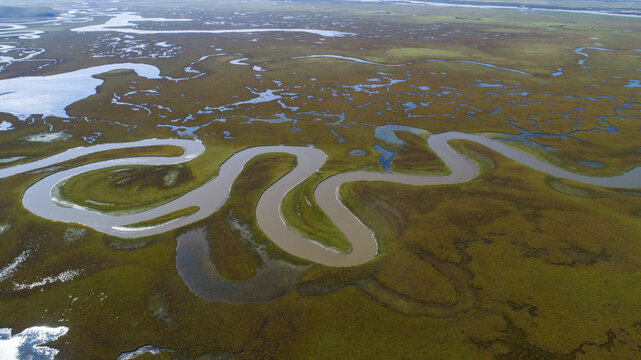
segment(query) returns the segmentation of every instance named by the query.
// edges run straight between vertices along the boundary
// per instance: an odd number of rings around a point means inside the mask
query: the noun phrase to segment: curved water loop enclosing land
[[[23,199],[23,206],[35,214],[51,220],[82,224],[104,233],[125,238],[134,238],[158,234],[184,226],[208,217],[224,204],[228,197],[233,183],[247,163],[258,155],[272,153],[288,153],[297,157],[297,166],[267,189],[259,199],[256,210],[258,224],[269,238],[280,247],[291,254],[310,261],[326,265],[343,267],[360,265],[373,259],[377,255],[378,246],[373,232],[364,224],[341,202],[339,191],[342,184],[355,181],[384,181],[416,186],[454,184],[469,181],[478,175],[478,169],[471,160],[451,148],[447,142],[454,140],[464,140],[478,143],[528,167],[556,177],[593,185],[617,188],[641,188],[641,167],[637,167],[619,176],[605,177],[593,177],[573,173],[536,158],[527,153],[483,136],[456,132],[447,132],[428,136],[427,144],[451,171],[446,175],[426,175],[361,171],[340,173],[323,180],[315,190],[316,201],[351,243],[352,250],[344,254],[305,237],[290,229],[281,215],[280,206],[282,200],[287,193],[322,167],[327,157],[321,150],[311,147],[289,146],[262,146],[249,148],[233,154],[220,166],[219,175],[200,187],[193,190],[176,199],[151,209],[132,214],[118,215],[105,214],[74,204],[66,203],[52,196],[52,190],[66,179],[86,172],[115,166],[138,165],[165,165],[186,162],[200,155],[204,150],[204,144],[194,140],[166,139],[151,139],[134,142],[106,144],[73,149],[41,160],[0,170],[0,178],[52,165],[71,159],[105,150],[156,145],[172,145],[184,148],[183,155],[175,157],[140,157],[117,159],[97,162],[58,172],[41,179],[26,190]],[[179,210],[198,205],[198,211],[183,217],[148,227],[134,227],[130,224],[152,220]]]
[[[236,303],[261,302],[277,298],[287,293],[295,286],[303,272],[309,266],[294,265],[282,260],[270,258],[259,245],[256,250],[262,261],[262,265],[256,269],[256,274],[250,279],[229,281],[220,271],[210,257],[211,249],[209,245],[209,232],[203,227],[187,230],[177,237],[176,258],[176,269],[184,282],[192,292],[205,301]]]

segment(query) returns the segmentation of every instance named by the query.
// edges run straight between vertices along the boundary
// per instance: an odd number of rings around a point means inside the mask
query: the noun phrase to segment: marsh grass
[[[69,224],[49,222],[26,211],[20,201],[26,188],[46,174],[24,174],[0,180],[0,223],[11,227],[0,235],[0,266],[5,266],[27,249],[31,255],[11,278],[0,283],[0,325],[18,332],[35,324],[70,326],[69,334],[51,345],[61,350],[60,358],[113,359],[121,352],[149,344],[176,351],[158,356],[174,358],[220,357],[298,359],[390,359],[637,358],[641,317],[639,196],[547,177],[508,160],[476,144],[458,142],[451,145],[473,158],[482,171],[476,180],[453,186],[412,187],[380,182],[349,183],[339,190],[346,204],[376,234],[381,254],[363,266],[345,269],[311,265],[291,292],[274,301],[239,305],[203,302],[187,288],[175,270],[176,237],[188,228],[137,240],[118,239],[89,230],[67,242]],[[209,59],[195,66],[209,75],[183,82],[142,79],[127,70],[98,75],[105,81],[96,95],[68,106],[71,119],[39,119],[28,125],[7,114],[0,114],[16,128],[0,135],[0,157],[27,156],[26,162],[86,144],[80,136],[101,132],[98,143],[130,141],[150,137],[181,137],[160,124],[180,123],[193,114],[184,126],[203,126],[194,133],[208,147],[204,155],[182,166],[120,169],[121,186],[110,186],[109,171],[84,174],[62,188],[78,204],[90,199],[137,209],[153,206],[203,184],[217,174],[220,164],[235,152],[251,146],[281,144],[319,147],[330,156],[321,173],[301,184],[282,203],[289,226],[344,251],[350,246],[313,202],[313,188],[325,177],[348,170],[380,170],[374,146],[374,127],[390,123],[410,125],[436,133],[453,130],[471,133],[519,134],[520,129],[559,136],[577,130],[570,138],[537,137],[529,140],[553,148],[545,151],[515,142],[509,143],[570,170],[593,175],[615,175],[641,163],[638,139],[639,94],[623,86],[628,79],[615,79],[618,69],[638,69],[638,53],[627,51],[641,40],[638,20],[578,15],[382,5],[256,1],[243,5],[260,12],[248,12],[245,19],[262,22],[266,14],[328,16],[340,30],[358,29],[362,36],[320,40],[314,35],[165,35],[166,41],[183,45],[181,56],[170,59],[136,59],[159,66],[165,75],[184,76],[183,67],[218,47],[267,69],[259,80],[248,66],[229,65],[230,55]],[[302,265],[310,265],[280,250],[256,226],[255,203],[264,190],[296,164],[290,156],[270,155],[253,159],[234,184],[229,200],[217,213],[193,225],[210,229],[211,260],[230,282],[251,278],[262,264],[252,242],[264,246],[271,257]],[[63,60],[36,73],[51,74],[112,62],[69,48],[88,48],[99,35],[68,32],[69,25],[31,43],[47,47],[47,56]],[[408,145],[397,149],[394,171],[429,173],[447,171],[418,138],[400,133]],[[287,92],[303,94],[280,99],[294,111],[272,101],[204,115],[196,111],[254,98],[250,90],[274,89],[286,78]],[[141,89],[159,89],[155,99],[133,94],[132,103],[152,102],[173,108],[173,113],[137,111],[112,103],[113,95]],[[113,157],[150,155],[175,156],[176,147],[107,152],[62,165],[67,167]],[[15,292],[13,283],[28,284],[70,269],[83,271],[73,280]],[[204,17],[233,16],[238,4],[192,1]],[[384,67],[327,59],[290,59],[320,53],[351,56],[405,67]],[[50,129],[73,135],[68,141],[33,145],[20,139]],[[343,87],[364,84],[373,77],[405,80],[372,94]],[[186,8],[166,11],[160,2],[135,0],[129,4],[159,16],[186,15]],[[593,37],[617,52],[591,51],[585,68],[577,64],[576,47],[594,45]],[[426,62],[422,60],[461,58],[531,72],[532,77],[454,61]],[[30,74],[40,64],[28,62],[9,66],[1,78]],[[245,123],[248,118],[273,119],[279,112],[298,121],[294,132],[291,124]],[[310,16],[294,20],[300,26],[325,26],[328,22]],[[243,241],[230,217],[253,232],[253,241]],[[503,84],[506,90],[480,89],[478,83]],[[430,103],[406,113],[405,101]],[[585,160],[602,162],[602,170],[578,164]],[[346,155],[357,146],[368,153],[359,158]],[[619,132],[604,132],[603,115]],[[334,130],[347,141],[341,144],[329,130]],[[442,93],[450,86],[462,95]],[[328,125],[344,113],[345,122]],[[550,76],[560,66],[564,76]],[[225,139],[223,131],[229,131],[236,140]],[[509,95],[526,91],[528,96]]]

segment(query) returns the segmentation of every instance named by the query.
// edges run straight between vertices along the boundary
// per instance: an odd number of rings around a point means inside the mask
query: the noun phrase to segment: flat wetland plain
[[[14,335],[33,326],[68,326],[68,332],[47,345],[60,351],[56,359],[111,359],[149,344],[162,351],[141,355],[146,359],[639,359],[641,349],[641,189],[604,188],[556,178],[533,170],[474,142],[455,140],[450,145],[474,161],[480,176],[462,184],[418,187],[384,182],[351,182],[339,188],[343,203],[376,234],[379,255],[363,265],[341,268],[316,264],[284,252],[263,233],[256,220],[256,205],[263,191],[298,165],[291,154],[262,154],[250,161],[233,184],[228,201],[211,216],[176,230],[135,240],[112,237],[80,225],[49,221],[26,210],[21,203],[25,189],[49,174],[91,162],[124,157],[181,155],[180,148],[161,146],[99,153],[0,180],[0,328],[11,328]],[[228,157],[249,147],[265,145],[314,146],[329,155],[323,167],[284,197],[280,212],[290,228],[336,251],[349,251],[352,245],[313,199],[316,186],[331,175],[360,170],[426,174],[445,174],[450,171],[426,144],[427,132],[396,131],[396,140],[375,135],[384,125],[405,125],[435,134],[452,131],[489,136],[573,172],[595,176],[619,175],[641,164],[641,18],[564,12],[464,8],[368,2],[249,1],[245,3],[194,1],[180,3],[135,0],[103,6],[100,1],[83,5],[43,3],[62,12],[57,22],[0,21],[25,26],[24,32],[44,31],[33,36],[13,36],[0,27],[0,80],[26,76],[47,76],[105,64],[144,63],[159,68],[162,78],[144,78],[129,70],[116,70],[94,76],[102,81],[93,95],[66,105],[67,118],[35,114],[25,117],[3,111],[0,94],[0,169],[40,159],[74,147],[157,138],[199,139],[207,148],[201,156],[178,165],[107,168],[75,176],[55,189],[55,197],[106,213],[135,212],[165,203],[209,181]],[[191,291],[176,265],[177,241],[187,233],[206,237],[210,249],[206,282],[237,293],[275,294],[262,301],[232,297],[206,301]],[[99,24],[126,12],[148,18],[194,19],[186,22],[142,21],[136,28],[156,31],[247,28],[310,29],[342,32],[338,37],[305,32],[195,33],[128,34],[119,31],[81,32],[70,29]],[[193,213],[193,206],[137,225],[151,226]],[[269,274],[287,271],[281,282]],[[549,6],[551,2],[532,1],[528,5]],[[393,157],[387,165],[380,152]],[[568,1],[576,8],[589,5]]]

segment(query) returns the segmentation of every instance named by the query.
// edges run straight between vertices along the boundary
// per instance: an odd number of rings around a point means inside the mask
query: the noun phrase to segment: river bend
[[[595,177],[573,173],[536,158],[525,152],[484,136],[455,132],[447,132],[428,136],[427,144],[451,171],[446,175],[428,175],[361,171],[340,173],[323,180],[315,189],[315,200],[351,243],[352,251],[342,253],[309,239],[290,229],[281,215],[280,204],[287,193],[322,167],[328,157],[324,152],[313,147],[289,146],[262,146],[249,148],[235,153],[220,166],[219,175],[198,188],[190,191],[180,197],[149,210],[121,215],[105,214],[76,204],[66,203],[52,196],[52,190],[59,184],[69,178],[90,171],[118,166],[179,164],[189,161],[202,154],[206,148],[197,140],[171,139],[150,139],[133,142],[104,144],[71,149],[38,161],[0,169],[0,178],[6,177],[53,165],[65,161],[106,150],[159,145],[171,145],[181,147],[184,151],[182,155],[174,157],[135,157],[101,161],[61,171],[47,176],[34,184],[25,191],[23,198],[23,206],[36,215],[55,221],[81,224],[107,234],[123,238],[135,238],[153,235],[176,229],[208,217],[226,202],[234,182],[246,164],[257,155],[272,153],[287,153],[297,157],[297,166],[269,187],[261,196],[256,207],[256,215],[259,226],[271,240],[284,250],[295,256],[321,264],[340,267],[356,266],[372,260],[377,255],[378,245],[374,233],[342,204],[339,193],[340,186],[348,182],[359,181],[384,181],[417,186],[454,184],[469,181],[477,176],[478,170],[475,164],[465,156],[451,148],[448,142],[452,140],[465,140],[478,143],[528,167],[556,177],[593,185],[616,188],[641,188],[641,167],[637,167],[621,175],[608,177]],[[149,227],[133,227],[128,225],[150,220],[192,206],[199,206],[198,211],[186,216]]]

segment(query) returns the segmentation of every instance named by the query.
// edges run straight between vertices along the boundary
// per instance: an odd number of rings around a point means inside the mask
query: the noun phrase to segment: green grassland
[[[173,351],[139,357],[153,359],[369,359],[637,359],[641,340],[641,246],[641,202],[636,191],[623,192],[556,179],[524,167],[477,144],[457,141],[452,146],[471,157],[481,170],[478,179],[452,186],[415,187],[379,182],[348,183],[339,190],[344,203],[376,234],[380,254],[372,261],[354,268],[334,268],[310,263],[280,250],[257,226],[254,210],[262,191],[297,165],[293,157],[283,154],[264,155],[250,161],[234,184],[228,201],[212,216],[186,227],[155,236],[129,240],[112,237],[72,224],[51,222],[31,214],[21,206],[22,193],[31,185],[57,168],[0,179],[0,225],[10,226],[0,234],[0,268],[27,250],[30,257],[10,279],[0,282],[0,327],[11,327],[15,333],[34,325],[69,326],[69,333],[52,344],[64,359],[113,359],[120,353],[148,344]],[[131,71],[115,71],[95,76],[104,80],[97,94],[68,106],[69,119],[36,117],[31,125],[1,113],[15,128],[0,135],[0,159],[24,155],[23,163],[86,144],[81,137],[100,131],[99,143],[180,137],[179,133],[157,125],[192,116],[184,126],[199,127],[194,133],[208,148],[202,156],[181,165],[113,168],[91,172],[69,179],[55,191],[58,196],[108,214],[143,210],[173,199],[217,176],[219,165],[236,152],[251,146],[283,144],[318,147],[329,156],[320,172],[301,183],[281,202],[282,214],[292,229],[344,252],[352,247],[315,202],[313,192],[320,181],[337,173],[360,170],[382,171],[374,144],[396,151],[392,171],[440,175],[449,171],[418,136],[397,132],[404,145],[391,145],[373,137],[376,126],[401,123],[436,133],[453,130],[512,140],[509,144],[572,171],[599,176],[619,174],[641,163],[640,90],[624,87],[628,79],[639,79],[639,52],[632,51],[641,41],[641,24],[635,19],[569,14],[538,13],[327,2],[254,2],[246,3],[189,1],[170,11],[161,2],[131,1],[127,6],[150,16],[187,17],[190,6],[199,5],[195,15],[210,19],[245,10],[250,20],[291,14],[300,27],[328,26],[327,16],[338,30],[359,32],[362,36],[323,39],[310,34],[163,35],[163,40],[183,46],[179,57],[133,61],[157,65],[166,76],[183,77],[183,67],[221,47],[227,55],[212,57],[193,66],[206,76],[179,82],[139,78]],[[270,257],[306,267],[296,285],[278,299],[251,304],[207,303],[192,293],[176,271],[176,237],[201,226],[208,229],[211,261],[230,284],[252,279],[264,265],[258,246]],[[86,50],[98,37],[64,30],[78,25],[65,24],[28,44],[47,48],[46,56],[63,60],[36,73],[46,75],[130,59],[92,58]],[[178,156],[180,148],[153,147],[102,152],[61,164],[63,169],[103,159],[131,156]],[[210,113],[198,111],[254,98],[253,90],[277,89],[276,81],[283,81],[281,102],[252,104]],[[172,114],[155,109],[150,114],[112,103],[113,95],[141,89],[158,89],[159,95],[133,94],[126,101],[136,104],[151,102],[173,108]],[[28,284],[70,269],[81,271],[75,279],[17,291],[14,284]],[[50,130],[71,134],[65,141],[30,143],[24,137]],[[292,59],[314,54],[332,54],[403,66],[385,67],[329,58]],[[4,78],[31,74],[37,65],[27,62],[9,66],[0,76]],[[136,226],[147,226],[189,214],[196,209],[188,208]],[[231,65],[228,61],[243,58],[268,70],[256,77],[250,66]],[[575,48],[596,46],[617,50],[610,52],[591,50],[584,66]],[[453,60],[475,61],[526,72],[531,76]],[[546,136],[530,137],[531,144],[508,138],[523,131]],[[391,79],[404,81],[360,92],[357,86],[384,83]],[[238,223],[253,233],[252,243],[239,236]],[[281,115],[298,122],[268,123]],[[579,163],[586,160],[603,163],[600,169]],[[502,84],[506,88],[482,88],[477,84]],[[349,156],[352,149],[364,149],[365,156]],[[156,41],[158,36],[140,35],[143,40]],[[563,76],[551,76],[561,66]]]
[[[46,323],[63,317],[75,325],[68,335],[71,345],[55,344],[79,357],[114,357],[119,349],[133,348],[148,341],[190,357],[226,350],[245,358],[272,356],[282,358],[330,358],[347,354],[351,357],[400,357],[491,358],[502,353],[508,358],[536,354],[553,359],[580,353],[587,358],[598,358],[606,353],[629,359],[636,320],[633,315],[641,305],[634,290],[638,277],[638,201],[632,197],[601,188],[581,186],[598,195],[592,199],[573,196],[549,188],[544,175],[528,170],[473,143],[459,145],[482,165],[482,174],[476,181],[457,186],[407,187],[386,183],[351,183],[341,193],[352,210],[379,234],[383,252],[374,263],[355,269],[335,269],[314,265],[301,278],[299,287],[283,298],[266,303],[241,305],[205,304],[189,292],[175,272],[165,270],[174,268],[174,236],[182,230],[155,237],[143,248],[127,251],[114,249],[112,244],[126,241],[91,233],[73,244],[65,244],[61,239],[67,224],[52,226],[45,221],[27,216],[16,218],[33,230],[23,233],[41,237],[43,252],[39,267],[22,271],[13,281],[19,282],[67,268],[83,267],[85,274],[77,280],[32,293],[12,292],[3,284],[2,318],[28,327],[20,309],[28,308]],[[203,223],[217,229],[211,243],[214,260],[233,280],[256,266],[250,250],[240,245],[223,219],[230,210],[260,234],[251,211],[262,189],[280,176],[292,164],[288,157],[265,156],[252,162],[236,182],[228,205]],[[114,334],[97,345],[92,339],[105,331]],[[381,333],[386,327],[404,330]],[[49,228],[49,236],[41,236],[43,228]]]

